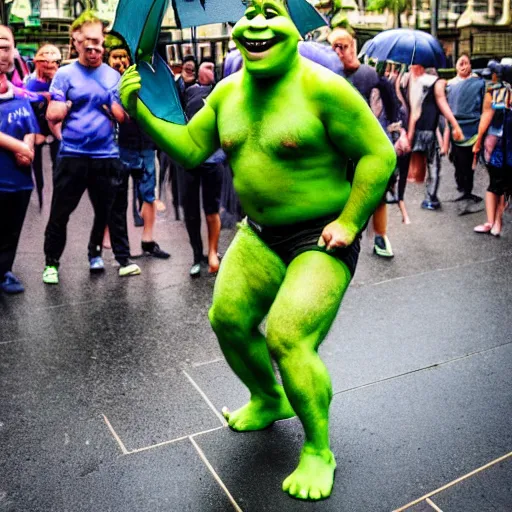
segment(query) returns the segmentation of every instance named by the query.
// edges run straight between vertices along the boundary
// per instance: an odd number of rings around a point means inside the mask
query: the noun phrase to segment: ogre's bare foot
[[[220,264],[220,260],[218,255],[217,252],[210,252],[208,255],[208,261],[209,267],[208,272],[211,274],[218,272]]]
[[[319,451],[309,447],[304,447],[301,454],[299,464],[296,470],[284,480],[282,489],[294,498],[306,500],[319,500],[329,497],[332,491],[334,480],[334,473],[336,468],[336,464],[334,456],[330,450]]]
[[[265,429],[276,421],[290,418],[296,415],[284,393],[281,399],[252,399],[243,407],[231,413],[227,408],[223,408],[222,412],[229,425],[233,430],[240,431],[251,431]]]

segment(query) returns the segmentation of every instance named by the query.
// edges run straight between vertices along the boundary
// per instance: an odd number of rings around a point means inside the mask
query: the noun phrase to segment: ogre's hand
[[[136,69],[136,65],[131,65],[121,77],[120,94],[121,102],[131,117],[136,118],[137,112],[137,104],[138,94],[141,88],[141,78]]]
[[[354,232],[341,223],[337,219],[325,227],[318,242],[318,247],[325,247],[327,251],[336,249],[346,247],[352,244],[356,236],[357,232]]]

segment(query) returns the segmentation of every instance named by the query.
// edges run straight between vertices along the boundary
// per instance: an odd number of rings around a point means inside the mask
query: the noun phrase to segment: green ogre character
[[[233,171],[234,186],[248,218],[243,221],[220,266],[209,317],[229,366],[250,390],[250,403],[233,412],[222,410],[229,425],[234,431],[262,430],[277,421],[298,415],[306,434],[297,469],[283,481],[283,489],[295,498],[317,500],[328,497],[332,491],[336,461],[330,449],[328,421],[332,389],[329,375],[317,351],[328,332],[353,274],[359,251],[359,234],[382,197],[395,164],[395,152],[382,128],[359,93],[345,79],[298,55],[299,34],[281,0],[253,0],[233,31],[234,40],[244,59],[243,69],[219,83],[196,116],[184,127],[154,117],[137,97],[142,80],[133,66],[122,77],[121,98],[128,111],[164,151],[186,167],[195,168],[221,146],[227,154]],[[346,179],[347,160],[357,162],[352,184]],[[283,385],[278,384],[270,359],[277,362]],[[259,328],[267,316],[265,335]]]

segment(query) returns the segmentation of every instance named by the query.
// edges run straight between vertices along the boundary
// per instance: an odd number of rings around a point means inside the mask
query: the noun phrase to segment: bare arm
[[[51,123],[59,123],[63,121],[68,114],[70,106],[68,102],[58,101],[53,99],[49,104],[46,116],[47,120]]]
[[[34,148],[36,137],[36,135],[34,134],[27,134],[26,136],[25,134],[24,141],[25,143],[32,151]]]
[[[62,140],[62,122],[56,123],[49,121],[48,120],[48,125],[50,130],[55,138],[59,140]]]
[[[179,125],[162,120],[153,115],[137,96],[141,86],[141,80],[134,65],[123,74],[121,81],[121,100],[131,117],[136,120],[139,125],[153,140],[159,147],[175,160],[187,168],[193,168],[199,165],[218,149],[220,145],[218,135],[216,113],[212,106],[215,102],[214,96],[219,93],[219,88],[215,89],[208,99],[205,106],[199,111],[187,125]]]
[[[482,113],[478,129],[478,136],[476,141],[473,147],[473,152],[478,153],[481,149],[482,142],[485,135],[492,121],[495,112],[492,108],[492,97],[490,93],[487,93],[484,98]]]
[[[26,143],[9,135],[0,132],[0,147],[8,151],[15,153],[19,153],[23,154],[28,157],[32,152],[30,147],[28,147]]]
[[[450,124],[452,128],[452,135],[455,141],[463,140],[464,136],[460,127],[452,112],[447,100],[445,92],[446,84],[446,80],[437,80],[434,86],[434,92],[437,105],[442,114]]]
[[[129,118],[129,117],[126,113],[121,105],[115,102],[113,102],[110,110],[112,115],[117,122],[121,124],[122,123],[126,122]]]
[[[35,138],[36,138],[35,134],[26,134],[23,140],[22,145],[19,151],[15,151],[14,154],[17,164],[23,167],[27,167],[31,165],[33,161],[34,157],[34,150]]]

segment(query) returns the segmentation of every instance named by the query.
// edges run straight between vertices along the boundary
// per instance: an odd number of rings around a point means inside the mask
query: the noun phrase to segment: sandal
[[[474,232],[479,233],[485,234],[491,232],[493,226],[491,223],[487,222],[486,223],[479,225],[474,228]]]

